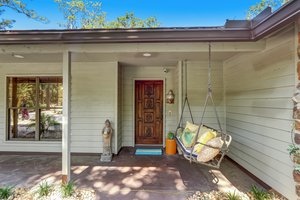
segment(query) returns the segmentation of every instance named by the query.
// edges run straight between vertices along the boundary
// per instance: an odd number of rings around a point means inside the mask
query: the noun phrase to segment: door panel
[[[135,140],[136,144],[163,144],[163,81],[135,81]]]

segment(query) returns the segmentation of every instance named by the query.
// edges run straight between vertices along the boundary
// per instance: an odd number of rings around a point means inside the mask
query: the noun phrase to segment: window
[[[7,92],[8,136],[8,140],[61,140],[62,136],[62,98],[63,92],[62,81],[62,77],[56,77],[53,76],[49,77],[7,77]]]

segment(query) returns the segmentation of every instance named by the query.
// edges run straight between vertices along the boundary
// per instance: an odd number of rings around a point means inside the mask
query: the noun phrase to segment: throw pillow
[[[201,150],[204,146],[203,144],[205,144],[210,140],[216,137],[217,135],[218,134],[214,131],[210,130],[206,132],[202,135],[201,135],[197,141],[198,142],[200,143],[198,144],[196,144],[194,148],[194,152],[198,154],[199,154]]]
[[[197,157],[197,161],[202,162],[207,162],[211,160],[216,156],[218,155],[223,144],[223,139],[222,141],[221,137],[217,137],[215,138],[210,140],[205,144],[209,145],[209,146],[204,146],[201,150]],[[214,148],[210,148],[213,147],[216,147]],[[217,148],[219,149],[216,149]]]

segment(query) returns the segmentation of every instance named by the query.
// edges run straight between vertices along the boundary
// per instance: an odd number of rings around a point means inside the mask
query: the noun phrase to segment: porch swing
[[[222,128],[215,104],[212,96],[211,65],[211,43],[208,44],[209,49],[208,78],[208,89],[205,101],[204,108],[200,121],[199,126],[195,125],[187,94],[187,71],[186,60],[185,63],[185,98],[177,128],[175,133],[176,137],[175,137],[177,144],[179,152],[183,154],[184,158],[190,161],[190,163],[193,162],[215,168],[219,169],[222,161],[224,157],[229,150],[229,146],[233,138],[225,132]],[[191,119],[192,126],[196,127],[196,134],[190,147],[186,147],[182,140],[182,136],[185,130],[182,125],[182,122],[185,109],[186,105]],[[219,128],[219,130],[214,129],[207,126],[203,124],[204,118],[209,99],[212,104]],[[200,138],[210,131],[213,132],[215,137],[203,142]]]

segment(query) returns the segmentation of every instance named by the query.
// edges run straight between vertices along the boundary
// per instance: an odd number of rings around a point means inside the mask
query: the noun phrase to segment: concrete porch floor
[[[212,169],[198,164],[191,164],[179,155],[169,156],[134,156],[134,148],[123,148],[118,156],[114,156],[112,163],[100,163],[99,156],[72,156],[72,177],[77,186],[83,188],[92,188],[96,191],[97,199],[184,199],[197,191],[207,192],[213,190],[231,191],[238,190],[243,192],[247,192],[253,184],[262,187],[229,160],[225,158],[219,170]],[[43,180],[50,182],[61,182],[61,155],[24,155],[0,154],[0,185],[19,186],[31,187],[37,184]]]

